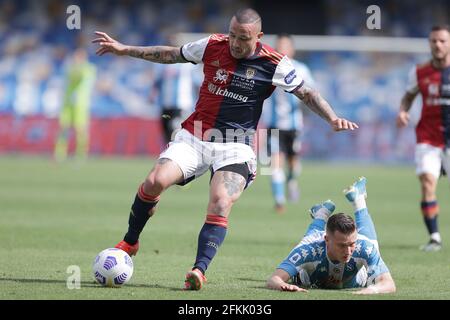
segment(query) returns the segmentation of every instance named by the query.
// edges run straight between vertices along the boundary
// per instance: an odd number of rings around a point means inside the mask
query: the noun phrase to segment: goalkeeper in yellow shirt
[[[76,148],[75,153],[77,158],[82,159],[87,159],[89,148],[89,133],[90,103],[91,93],[95,83],[96,71],[96,67],[88,61],[88,55],[85,49],[78,47],[75,51],[66,72],[66,84],[64,96],[63,105],[60,112],[59,121],[60,128],[54,151],[54,158],[58,161],[63,161],[67,158],[70,133],[71,128],[75,129],[76,141]]]

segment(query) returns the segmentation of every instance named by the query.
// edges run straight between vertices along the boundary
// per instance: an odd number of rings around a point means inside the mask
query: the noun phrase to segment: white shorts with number
[[[439,178],[442,165],[447,173],[447,176],[450,180],[450,149],[445,150],[441,148],[433,146],[428,144],[421,143],[416,145],[415,155],[416,169],[416,174],[419,175],[426,173],[431,174],[437,179]]]
[[[257,163],[255,154],[252,148],[248,145],[241,143],[221,143],[202,141],[193,135],[185,129],[181,129],[175,136],[173,141],[169,143],[167,149],[160,154],[159,159],[163,158],[167,158],[178,164],[182,171],[184,176],[184,183],[187,183],[202,175],[210,169],[213,173],[223,167],[233,164],[246,163],[248,167],[250,174],[247,180],[247,187],[252,182],[256,174]]]

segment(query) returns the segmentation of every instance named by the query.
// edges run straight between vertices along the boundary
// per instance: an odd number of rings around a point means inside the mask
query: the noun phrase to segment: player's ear
[[[257,39],[260,40],[261,40],[262,36],[263,38],[264,33],[262,31],[257,34]]]

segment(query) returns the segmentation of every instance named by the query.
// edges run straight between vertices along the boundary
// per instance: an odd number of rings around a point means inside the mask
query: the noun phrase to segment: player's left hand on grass
[[[338,118],[336,119],[331,121],[331,125],[334,131],[354,130],[359,128],[359,126],[355,123],[350,121],[343,118]]]
[[[353,292],[352,293],[356,295],[363,295],[376,294],[380,293],[373,287],[369,287]]]
[[[295,285],[288,284],[284,284],[280,286],[280,290],[282,291],[297,292],[308,292],[308,291]]]

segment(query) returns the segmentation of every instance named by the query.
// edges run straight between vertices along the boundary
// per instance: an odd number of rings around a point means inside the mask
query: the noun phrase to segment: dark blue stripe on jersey
[[[445,104],[441,106],[442,108],[441,117],[442,115],[442,122],[444,129],[444,141],[446,148],[450,148],[450,106]],[[442,71],[441,76],[442,76],[441,81],[441,99],[450,99],[450,67],[447,67]]]
[[[233,78],[226,91],[230,93],[225,96],[221,104],[214,128],[222,132],[226,142],[239,142],[251,145],[256,128],[262,112],[263,101],[272,94],[275,87],[272,84],[272,79],[277,66],[266,58],[259,57],[254,59],[239,60],[235,70]],[[226,130],[231,128],[236,131],[230,133],[227,138]]]

